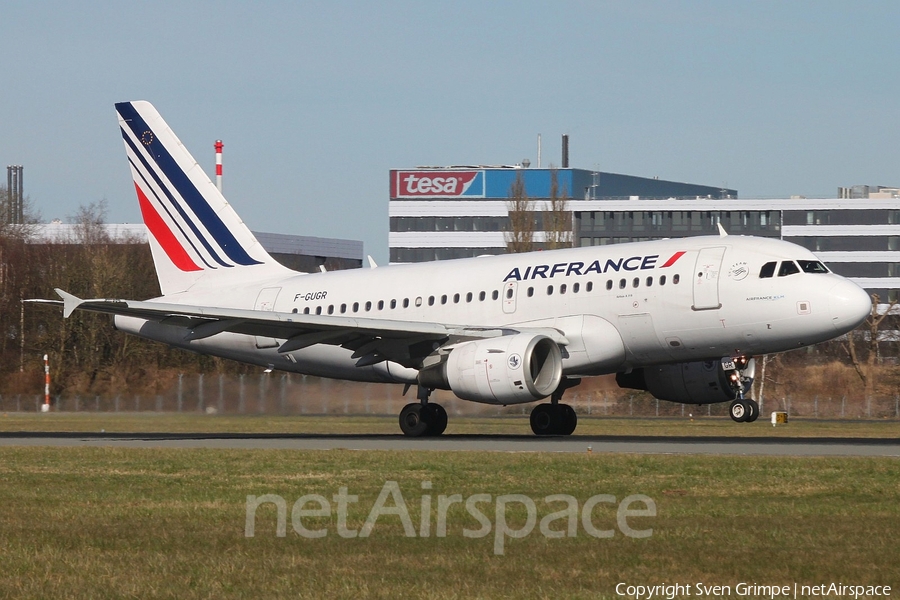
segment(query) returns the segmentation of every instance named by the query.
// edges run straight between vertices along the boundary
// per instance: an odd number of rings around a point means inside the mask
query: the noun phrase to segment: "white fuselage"
[[[156,299],[161,302],[377,319],[464,325],[470,327],[552,327],[567,338],[562,364],[566,375],[599,375],[647,365],[786,351],[837,337],[856,326],[870,299],[858,286],[835,274],[802,272],[759,278],[762,266],[772,262],[817,260],[807,249],[783,241],[739,236],[721,236],[665,240],[311,274],[244,283],[232,289],[197,289]],[[131,317],[117,316],[117,328],[188,349],[287,371],[362,381],[415,382],[417,371],[390,362],[358,368],[350,350],[324,344],[279,354],[280,340],[226,333],[186,343],[183,329]]]

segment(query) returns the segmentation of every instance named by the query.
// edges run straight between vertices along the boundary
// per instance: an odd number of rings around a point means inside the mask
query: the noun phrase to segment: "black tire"
[[[421,437],[428,434],[429,428],[428,422],[423,418],[422,411],[422,405],[419,403],[412,403],[407,405],[400,411],[399,420],[400,427],[404,435],[411,437]]]
[[[556,417],[553,405],[544,403],[538,405],[531,411],[530,422],[532,430],[536,435],[552,435],[556,434],[556,426],[558,419]]]
[[[759,404],[754,399],[748,399],[744,401],[748,404],[750,410],[750,414],[746,421],[747,422],[755,422],[758,418],[760,414]]]
[[[751,409],[745,401],[739,400],[734,400],[730,406],[729,413],[732,419],[736,422],[746,422],[751,413]]]
[[[561,404],[557,406],[560,410],[561,416],[561,428],[559,432],[562,435],[571,435],[575,430],[577,426],[577,416],[574,409],[569,405],[565,404]]]
[[[422,406],[421,413],[422,418],[427,422],[428,429],[425,435],[432,436],[439,436],[445,431],[448,421],[448,417],[446,411],[441,405],[433,403],[429,403]]]

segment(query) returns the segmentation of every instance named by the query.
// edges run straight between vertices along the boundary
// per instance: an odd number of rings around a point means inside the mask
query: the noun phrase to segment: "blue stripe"
[[[191,239],[184,231],[180,223],[173,216],[169,208],[158,196],[142,172],[129,157],[129,162],[141,178],[144,183],[147,190],[156,200],[169,217],[172,222],[199,258],[208,268],[215,269],[214,265],[209,264],[201,252],[199,252]],[[126,141],[131,146],[131,142],[126,136]],[[141,158],[138,153],[138,158]],[[156,176],[150,171],[152,175]]]
[[[146,161],[141,151],[137,148],[129,137],[124,129],[121,129],[122,134],[125,141],[140,161],[146,172],[151,176],[168,199],[170,204],[177,210],[183,221],[187,224],[215,261],[221,265],[227,267],[234,266],[224,262],[217,254],[178,202],[171,193],[152,167]],[[202,253],[198,252],[198,255],[204,263],[211,268],[216,268],[211,265],[203,258]],[[165,202],[159,202],[165,208],[170,217],[174,217],[167,207]],[[178,225],[178,220],[173,218],[173,221]],[[183,233],[185,233],[183,229],[179,226],[179,230]],[[190,237],[186,235],[186,239],[190,242]],[[191,243],[192,247],[196,250],[198,249]],[[158,196],[156,200],[161,200]],[[138,169],[139,174],[142,171]]]
[[[151,156],[191,209],[229,258],[238,264],[247,266],[262,263],[253,259],[239,243],[211,207],[163,145],[155,134],[146,146]],[[152,131],[135,109],[131,103],[117,103],[116,109],[129,126],[137,139],[141,139],[142,134],[147,131]]]

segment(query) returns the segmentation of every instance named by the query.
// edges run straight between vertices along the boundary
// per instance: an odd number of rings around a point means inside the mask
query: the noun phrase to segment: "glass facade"
[[[717,235],[719,223],[731,234],[750,234],[765,237],[781,237],[781,215],[779,210],[767,211],[588,211],[575,213],[575,235],[579,246],[600,245],[695,235]]]

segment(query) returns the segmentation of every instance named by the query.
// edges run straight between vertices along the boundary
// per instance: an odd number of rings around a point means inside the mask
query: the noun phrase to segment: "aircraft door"
[[[263,288],[258,295],[254,308],[255,310],[264,311],[274,311],[276,299],[281,290],[279,286],[272,288]],[[256,345],[258,349],[277,347],[279,344],[277,340],[273,338],[260,336],[256,336]]]
[[[508,281],[504,286],[502,299],[503,305],[503,312],[506,314],[511,314],[515,313],[516,309],[517,281]]]
[[[726,248],[722,247],[703,248],[699,253],[696,262],[693,283],[693,310],[708,310],[721,308],[719,296],[719,282],[722,262]]]

